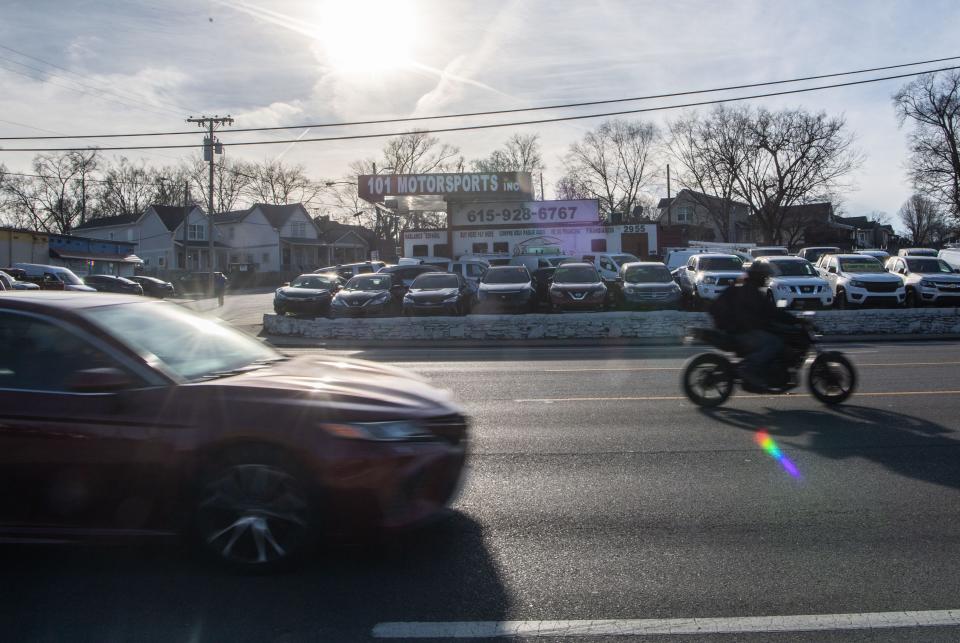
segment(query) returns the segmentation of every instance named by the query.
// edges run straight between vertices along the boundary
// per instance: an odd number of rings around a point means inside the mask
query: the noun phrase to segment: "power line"
[[[260,132],[282,130],[340,127],[422,121],[550,110],[650,100],[691,95],[712,93],[800,82],[915,66],[960,59],[960,55],[921,61],[788,79],[736,85],[713,88],[647,95],[643,96],[600,100],[532,107],[507,109],[440,115],[359,121],[250,128],[231,129],[230,132]],[[0,140],[37,140],[65,138],[119,138],[187,135],[196,133],[191,131],[169,131],[167,132],[155,132],[64,136],[0,137]],[[906,75],[910,76],[922,73],[931,73],[955,67],[927,70]],[[880,78],[867,82],[875,82],[889,78]],[[891,78],[899,78],[907,76],[892,76]],[[826,88],[844,85],[831,85]]]
[[[812,92],[836,88],[861,85],[916,76],[921,74],[957,70],[960,66],[952,66],[932,70],[804,88],[727,98],[637,109],[511,122],[418,130],[427,134],[433,134],[501,128],[590,119],[679,109],[729,103],[755,99]],[[246,141],[229,143],[223,142],[224,146],[238,147],[295,143],[319,142],[387,138],[406,135],[410,132],[389,132],[314,138],[282,139],[265,141]],[[121,146],[94,148],[105,151],[171,149],[192,149],[199,146],[192,144],[175,144],[173,145],[153,145]],[[0,152],[15,152],[84,151],[92,148],[0,148]]]

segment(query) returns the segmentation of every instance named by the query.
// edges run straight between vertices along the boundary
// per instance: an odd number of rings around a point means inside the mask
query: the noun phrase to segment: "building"
[[[898,238],[891,225],[879,223],[864,216],[854,217],[836,217],[839,223],[850,226],[854,229],[855,248],[864,249],[878,249],[889,250],[898,245]]]
[[[750,243],[755,241],[755,234],[750,217],[749,207],[743,203],[682,188],[674,198],[663,198],[658,202],[656,218],[661,229],[661,242],[663,246],[684,246],[693,241]]]
[[[80,237],[69,235],[49,234],[49,264],[63,266],[82,277],[91,274],[106,274],[126,277],[134,275],[143,262],[135,253],[136,243],[127,241],[113,241]]]
[[[136,253],[143,262],[143,272],[147,274],[159,274],[177,270],[190,271],[201,271],[209,269],[208,217],[199,206],[179,206],[151,205],[143,213],[91,219],[75,227],[74,231],[86,237],[103,240],[132,242],[136,244]],[[226,262],[226,245],[221,238],[215,238],[216,270],[222,269]]]
[[[49,237],[48,233],[32,231],[18,228],[0,227],[0,268],[11,266],[16,263],[33,263],[46,264],[49,260]]]
[[[371,247],[375,248],[380,259],[385,259],[390,254],[395,254],[395,250],[389,243],[385,244],[378,243],[373,232],[359,225],[350,225],[331,220],[328,215],[316,218],[315,222],[319,230],[327,252],[327,258],[324,265],[333,265],[363,261],[367,260],[370,256]],[[384,253],[389,248],[389,253]]]
[[[785,210],[779,243],[793,249],[808,246],[834,246],[847,251],[855,246],[854,227],[841,222],[834,212],[832,204],[828,202],[814,203],[788,206]]]
[[[245,265],[259,272],[301,273],[325,265],[330,253],[319,229],[302,204],[277,205],[256,204],[245,210],[231,211],[214,215],[214,224],[228,249],[227,267]]]

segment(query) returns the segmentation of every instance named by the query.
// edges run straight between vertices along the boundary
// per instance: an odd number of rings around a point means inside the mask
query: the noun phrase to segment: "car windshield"
[[[59,280],[68,285],[84,285],[82,280],[75,274],[68,269],[62,269],[55,273]]]
[[[911,272],[930,274],[950,274],[954,272],[951,266],[941,259],[929,258],[915,259],[917,258],[909,258],[906,261],[908,267]]]
[[[938,254],[938,250],[917,248],[918,249],[908,249],[906,255],[909,256],[936,257]]]
[[[787,256],[788,254],[787,250],[783,248],[762,248],[758,249],[751,250],[751,256],[757,258],[755,257],[770,256]]]
[[[771,261],[769,263],[775,276],[817,276],[818,274],[815,268],[807,261],[798,261]]]
[[[526,283],[530,281],[530,277],[526,267],[510,267],[492,268],[487,271],[482,280],[483,284],[513,284]]]
[[[344,286],[344,290],[366,291],[387,290],[391,287],[392,279],[387,275],[365,275],[351,278]]]
[[[860,274],[877,273],[881,273],[886,272],[881,263],[877,260],[865,255],[861,258],[840,258],[840,268],[843,272]]]
[[[411,287],[415,289],[420,289],[429,290],[459,288],[459,281],[455,275],[447,274],[426,274],[416,278]]]
[[[294,288],[315,289],[331,290],[335,288],[338,282],[334,279],[326,276],[308,275],[302,275],[293,280],[290,285]]]
[[[561,283],[595,283],[600,281],[597,271],[592,266],[561,266],[555,271],[553,281]]]
[[[640,265],[638,266],[631,266],[627,268],[624,274],[624,281],[630,283],[666,283],[671,282],[673,278],[666,266],[660,265]]]
[[[733,257],[705,257],[700,259],[699,264],[699,270],[704,271],[736,271],[742,269],[742,262],[739,258]]]
[[[264,344],[212,319],[204,317],[175,305],[166,303],[139,303],[93,307],[82,310],[82,314],[104,330],[150,359],[154,358],[176,375],[187,380],[195,380],[230,374],[238,370],[282,358],[279,354]]]

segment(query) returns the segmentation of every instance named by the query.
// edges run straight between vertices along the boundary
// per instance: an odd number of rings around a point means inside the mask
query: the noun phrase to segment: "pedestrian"
[[[218,299],[218,307],[222,307],[224,304],[225,291],[228,279],[220,272],[214,274],[214,285],[215,293]]]

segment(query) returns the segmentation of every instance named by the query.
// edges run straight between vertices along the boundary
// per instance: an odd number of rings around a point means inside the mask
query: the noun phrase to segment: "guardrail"
[[[671,311],[505,315],[470,315],[463,317],[413,317],[354,319],[307,319],[264,314],[264,330],[267,335],[364,342],[478,341],[483,342],[537,340],[624,340],[679,342],[689,335],[691,328],[708,326],[712,323],[706,313]],[[816,312],[815,323],[825,337],[880,336],[960,336],[960,308],[922,308],[832,311]]]

